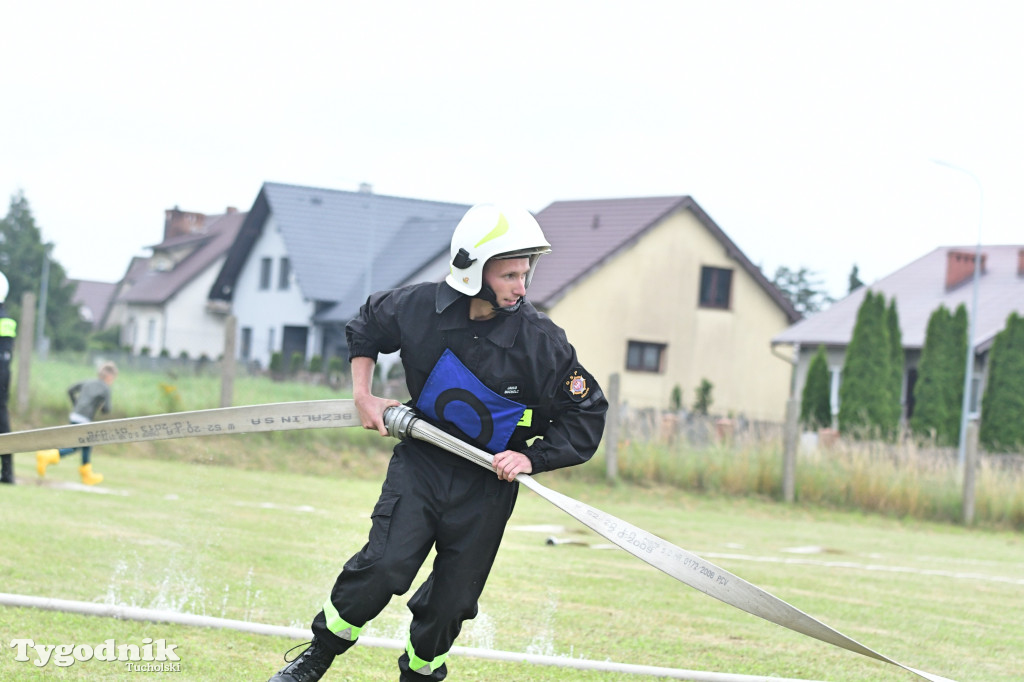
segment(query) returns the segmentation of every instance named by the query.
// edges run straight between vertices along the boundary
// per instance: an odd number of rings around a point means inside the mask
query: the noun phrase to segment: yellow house
[[[552,253],[541,258],[527,297],[565,330],[584,364],[605,387],[613,373],[620,374],[620,400],[635,408],[669,409],[674,389],[681,392],[683,408],[692,408],[698,386],[706,379],[712,384],[711,414],[774,422],[783,421],[791,379],[791,364],[772,351],[771,339],[799,319],[800,315],[703,210],[689,196],[557,201],[536,215],[552,247]]]

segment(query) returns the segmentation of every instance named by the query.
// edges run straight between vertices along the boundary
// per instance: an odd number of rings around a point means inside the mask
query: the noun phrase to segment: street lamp
[[[938,159],[932,159],[935,163],[968,175],[977,185],[979,193],[978,224],[978,235],[975,252],[972,282],[972,304],[969,317],[969,324],[967,344],[965,377],[960,428],[958,450],[958,465],[962,471],[965,464],[967,422],[970,409],[971,390],[973,381],[974,353],[974,341],[978,311],[978,291],[981,263],[981,235],[984,197],[982,183],[973,173],[963,168]]]

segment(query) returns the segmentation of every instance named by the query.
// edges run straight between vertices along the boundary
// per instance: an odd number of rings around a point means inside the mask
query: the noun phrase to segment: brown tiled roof
[[[556,201],[535,215],[552,247],[551,253],[543,257],[532,280],[529,295],[531,301],[542,308],[550,308],[573,287],[599,268],[604,263],[633,244],[670,214],[682,210],[689,210],[724,247],[728,255],[747,271],[785,313],[791,322],[801,318],[791,304],[690,196],[686,196],[653,197]]]
[[[956,287],[946,289],[948,253],[955,252],[974,254],[975,246],[952,247],[944,245],[870,285],[861,287],[826,310],[804,319],[773,338],[772,344],[799,344],[812,347],[820,345],[843,347],[850,342],[858,310],[867,290],[884,294],[887,301],[895,298],[904,349],[918,349],[923,347],[928,321],[933,311],[943,305],[952,312],[963,303],[970,314],[972,307],[972,279],[968,278]],[[1008,316],[1012,310],[1024,315],[1024,277],[1019,273],[1022,263],[1024,246],[1020,245],[982,246],[984,268],[978,284],[978,313],[974,339],[976,350],[980,352],[988,348],[996,334],[1003,329]]]
[[[120,295],[119,301],[138,304],[161,304],[190,282],[200,273],[225,254],[232,245],[246,215],[243,211],[206,217],[206,225],[202,235],[191,235],[173,238],[167,242],[152,247],[155,251],[170,246],[177,246],[193,241],[203,241],[196,249],[169,271],[147,270],[136,276],[129,289]]]

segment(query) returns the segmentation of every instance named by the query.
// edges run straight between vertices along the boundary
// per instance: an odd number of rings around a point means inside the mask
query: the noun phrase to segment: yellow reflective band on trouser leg
[[[415,652],[410,639],[407,643],[406,652],[409,657],[409,668],[414,672],[424,675],[429,675],[444,664],[450,652],[446,652],[436,657],[431,661],[427,661],[418,657]]]
[[[329,597],[323,607],[327,628],[334,634],[340,638],[351,641],[358,639],[363,627],[357,627],[349,623],[342,618]]]

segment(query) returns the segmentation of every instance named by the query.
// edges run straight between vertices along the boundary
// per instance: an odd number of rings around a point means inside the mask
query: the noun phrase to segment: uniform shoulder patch
[[[563,380],[563,388],[572,400],[576,402],[581,402],[589,395],[591,388],[594,383],[592,377],[581,367],[577,367]]]

